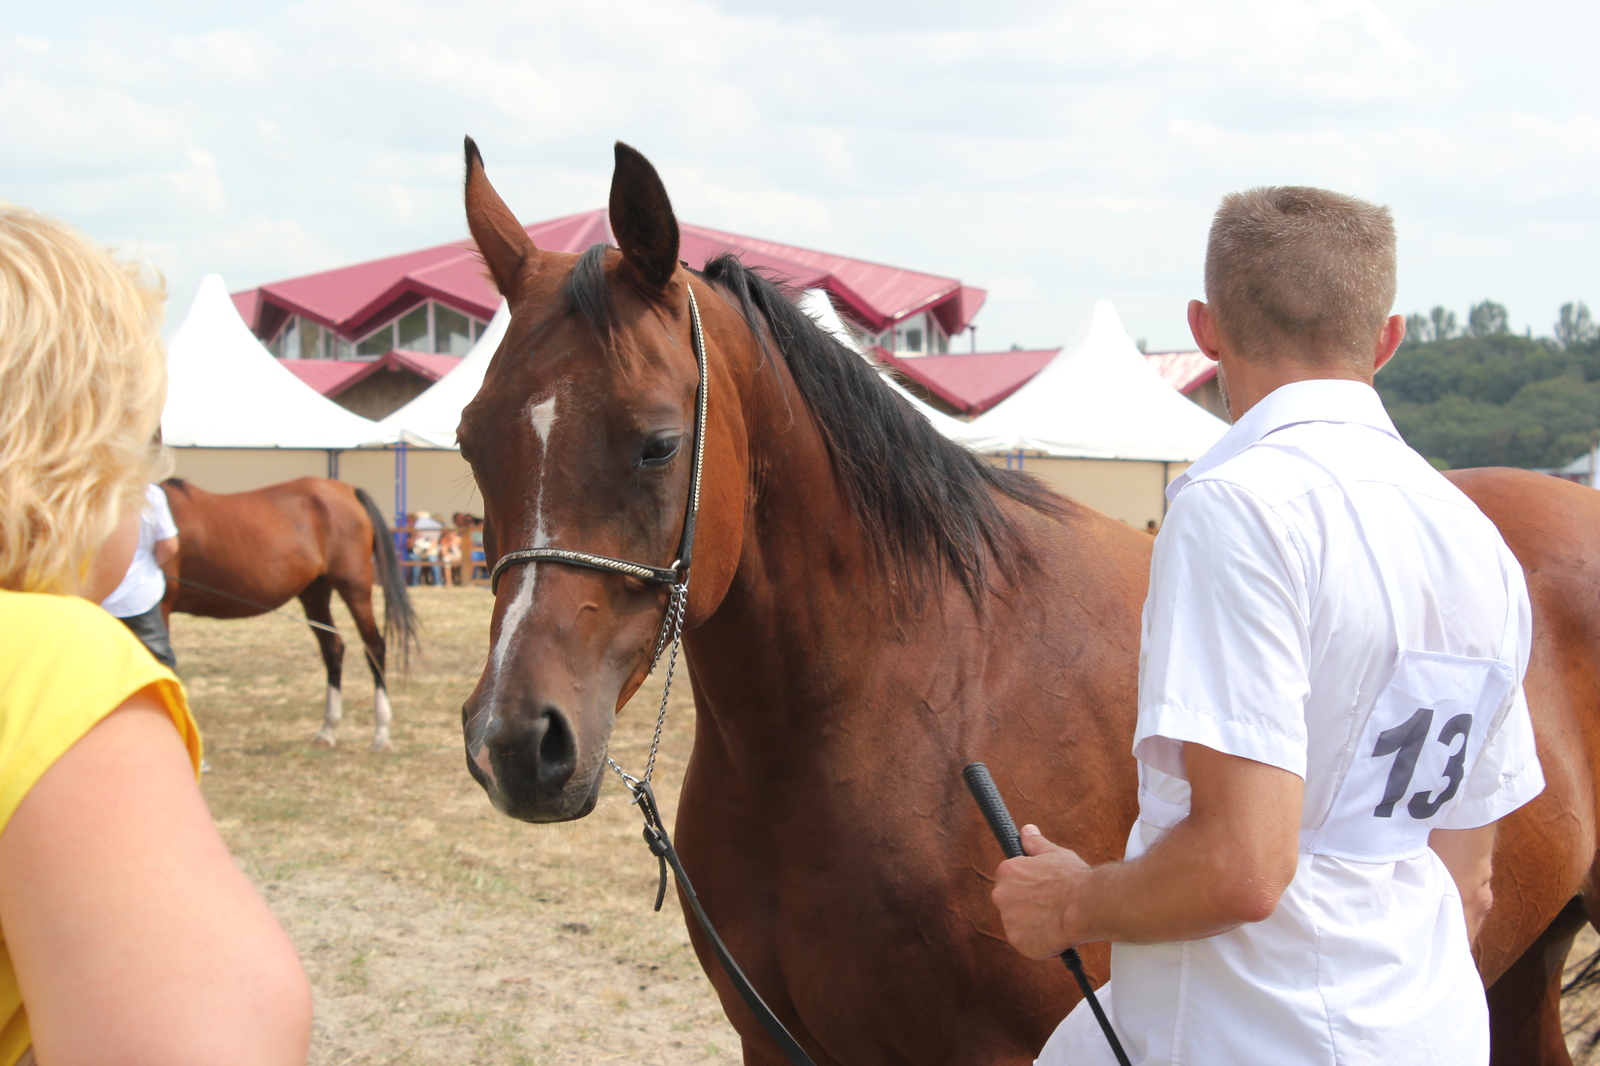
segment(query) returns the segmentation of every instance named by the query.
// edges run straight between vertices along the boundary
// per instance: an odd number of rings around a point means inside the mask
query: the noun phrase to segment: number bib
[[[1462,783],[1475,766],[1484,741],[1495,726],[1517,679],[1511,666],[1499,660],[1402,649],[1393,679],[1378,697],[1321,828],[1303,834],[1302,850],[1365,862],[1390,862],[1416,855],[1427,845],[1427,837],[1459,802]]]

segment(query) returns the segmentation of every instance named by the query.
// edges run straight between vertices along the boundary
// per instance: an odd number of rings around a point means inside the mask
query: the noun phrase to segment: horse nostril
[[[564,715],[553,709],[546,709],[540,716],[541,737],[538,744],[537,775],[541,786],[546,789],[558,790],[564,787],[575,771],[577,759],[576,745],[571,727]]]

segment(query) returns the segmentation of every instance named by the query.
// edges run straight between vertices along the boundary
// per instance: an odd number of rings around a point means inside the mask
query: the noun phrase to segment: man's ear
[[[1392,357],[1404,339],[1406,332],[1404,315],[1394,314],[1387,319],[1379,335],[1374,354],[1374,373],[1385,365]]]
[[[679,229],[664,186],[654,168],[642,154],[620,141],[615,144],[615,167],[609,199],[610,224],[623,254],[625,264],[644,285],[653,290],[663,290],[678,266],[679,252]]]
[[[482,158],[473,139],[466,136],[464,144],[466,168],[465,189],[466,213],[470,231],[500,293],[509,300],[514,297],[519,279],[525,270],[537,270],[540,251],[487,179]]]
[[[1205,355],[1214,361],[1219,360],[1220,348],[1215,319],[1209,305],[1199,300],[1191,300],[1188,305],[1188,321],[1196,344]]]

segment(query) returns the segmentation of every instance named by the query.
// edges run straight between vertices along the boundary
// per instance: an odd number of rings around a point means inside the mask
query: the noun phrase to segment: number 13
[[[1383,798],[1374,810],[1374,817],[1391,818],[1396,805],[1408,789],[1433,719],[1434,710],[1420,707],[1408,721],[1380,734],[1372,754],[1376,758],[1397,754],[1389,773]],[[1467,741],[1473,722],[1472,714],[1460,713],[1448,720],[1436,738],[1438,742],[1447,746],[1460,736],[1461,746],[1451,754],[1443,770],[1448,783],[1434,798],[1425,790],[1415,792],[1407,806],[1408,813],[1417,820],[1429,819],[1456,794],[1463,780]]]

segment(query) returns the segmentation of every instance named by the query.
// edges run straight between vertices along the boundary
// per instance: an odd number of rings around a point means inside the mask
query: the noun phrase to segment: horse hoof
[[[392,743],[386,738],[382,739],[375,739],[371,744],[369,750],[373,753],[380,753],[392,750]]]
[[[321,732],[317,732],[312,739],[311,743],[313,747],[325,749],[333,749],[336,745],[336,738]]]

